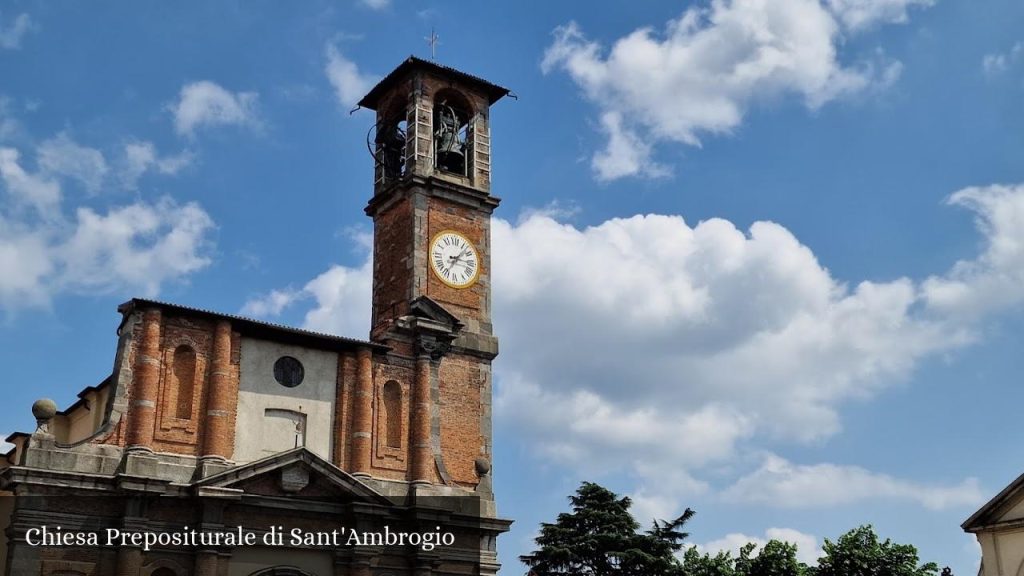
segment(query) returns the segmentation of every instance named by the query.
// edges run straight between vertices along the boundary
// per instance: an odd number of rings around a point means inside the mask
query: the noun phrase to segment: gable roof
[[[154,307],[183,315],[196,316],[209,319],[230,319],[233,329],[245,335],[277,341],[332,350],[362,346],[367,346],[379,351],[387,351],[388,347],[378,343],[323,333],[257,320],[251,318],[161,301],[139,298],[134,298],[118,306],[118,311],[126,318],[130,313],[139,308]]]
[[[975,532],[998,522],[999,515],[1024,499],[1024,475],[1023,473],[960,525],[963,530],[969,532]]]
[[[476,76],[463,72],[451,67],[442,65],[412,56],[410,56],[385,77],[358,102],[358,106],[375,110],[380,99],[389,89],[415,71],[424,70],[440,76],[453,78],[466,84],[482,92],[488,99],[488,103],[492,104],[504,96],[509,94],[510,90],[492,83]]]
[[[273,455],[266,458],[231,468],[193,483],[194,487],[228,488],[245,481],[260,477],[296,464],[300,464],[321,475],[331,484],[350,494],[356,499],[366,503],[389,506],[393,504],[389,499],[361,482],[351,475],[328,462],[304,447],[300,447]]]

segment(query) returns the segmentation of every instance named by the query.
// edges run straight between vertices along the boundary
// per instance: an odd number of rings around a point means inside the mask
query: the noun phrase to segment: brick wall
[[[472,287],[464,289],[456,289],[445,284],[432,272],[428,274],[426,295],[445,306],[448,310],[464,321],[471,319],[482,321],[489,321],[486,305],[486,295],[489,290],[490,257],[489,242],[489,215],[437,197],[429,199],[428,225],[426,245],[437,234],[446,230],[454,230],[467,237],[478,250],[480,259],[480,275],[477,282]]]
[[[410,199],[405,197],[376,217],[374,224],[374,264],[372,326],[371,332],[375,334],[388,327],[385,322],[405,313],[410,299],[412,279],[411,270],[411,259],[413,252],[413,212]]]
[[[475,486],[478,481],[474,466],[474,460],[485,455],[483,450],[484,440],[480,431],[481,399],[480,394],[482,374],[480,360],[472,357],[456,355],[449,355],[442,360],[439,371],[439,389],[441,446],[445,464],[452,481],[460,485]]]

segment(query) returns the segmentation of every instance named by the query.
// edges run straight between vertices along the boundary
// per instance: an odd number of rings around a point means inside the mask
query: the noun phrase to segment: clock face
[[[430,265],[435,275],[443,282],[449,286],[456,288],[468,288],[476,282],[479,274],[479,255],[475,247],[465,236],[453,231],[443,231],[435,235],[430,245]]]

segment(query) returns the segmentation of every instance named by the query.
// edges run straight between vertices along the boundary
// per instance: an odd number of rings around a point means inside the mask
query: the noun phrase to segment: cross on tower
[[[436,60],[436,47],[439,43],[439,37],[432,28],[430,36],[424,38],[427,42],[430,47],[431,53],[431,60]]]

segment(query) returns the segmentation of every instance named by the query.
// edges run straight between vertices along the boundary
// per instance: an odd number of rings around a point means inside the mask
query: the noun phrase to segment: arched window
[[[383,398],[385,422],[385,437],[386,445],[390,448],[401,448],[402,420],[402,393],[400,385],[394,381],[389,381],[384,385],[383,392]]]
[[[177,576],[176,572],[170,568],[166,567],[161,567],[152,572],[150,576]]]
[[[434,99],[433,122],[434,160],[435,166],[442,171],[467,177],[470,173],[469,167],[472,157],[472,136],[471,107],[463,95],[451,89],[439,90]]]
[[[196,366],[196,353],[192,348],[186,345],[182,345],[175,350],[173,361],[173,370],[174,382],[177,392],[177,401],[174,410],[175,417],[181,419],[192,419],[195,386]]]

